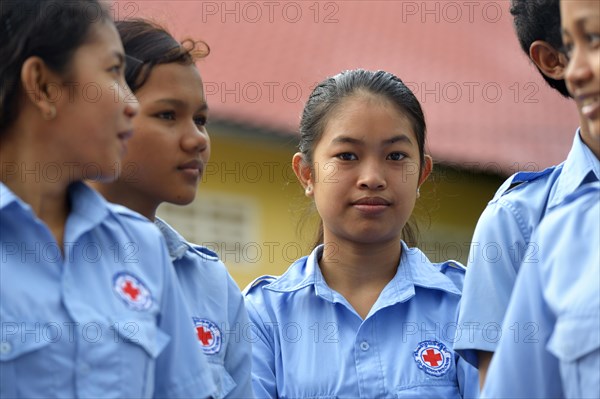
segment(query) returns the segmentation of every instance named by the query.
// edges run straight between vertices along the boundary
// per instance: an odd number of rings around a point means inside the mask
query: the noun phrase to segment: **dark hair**
[[[510,12],[514,18],[514,25],[519,42],[523,51],[529,58],[529,50],[532,43],[537,40],[541,40],[547,42],[559,52],[562,48],[560,9],[559,0],[511,0],[511,5]],[[564,79],[558,80],[550,78],[540,71],[545,81],[565,97],[571,97],[567,89]]]
[[[71,0],[67,1],[51,0],[2,0],[0,7],[0,64],[0,133],[10,126],[18,116],[19,104],[20,77],[22,65],[29,57],[36,56],[41,58],[49,68],[60,74],[68,74],[73,54],[82,45],[91,39],[91,27],[98,22],[111,21],[109,14],[97,0]]]
[[[126,68],[125,75],[127,84],[133,92],[137,91],[147,80],[153,68],[157,65],[171,63],[178,63],[191,66],[197,59],[206,57],[210,51],[209,46],[203,41],[187,39],[180,43],[161,26],[143,19],[133,19],[129,20],[116,22],[117,29],[121,37],[126,55]]]
[[[317,85],[310,95],[304,108],[300,123],[300,135],[299,150],[304,156],[305,161],[312,165],[313,161],[313,153],[315,146],[321,138],[329,119],[334,113],[344,99],[360,93],[378,95],[384,97],[408,116],[416,136],[419,149],[420,171],[423,167],[425,155],[426,124],[423,112],[419,102],[415,96],[405,84],[397,77],[389,72],[381,71],[370,71],[358,69],[344,72],[326,79]],[[416,246],[418,229],[411,223],[407,223],[404,227],[402,233],[402,239],[410,246]],[[321,223],[315,244],[320,244],[323,240],[323,227]]]

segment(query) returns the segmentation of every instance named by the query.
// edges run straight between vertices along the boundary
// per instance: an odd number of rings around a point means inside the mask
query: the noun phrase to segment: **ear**
[[[564,80],[564,73],[568,62],[565,56],[548,43],[544,41],[538,40],[532,43],[529,50],[530,57],[543,74],[550,78],[557,80]]]
[[[295,174],[301,184],[305,190],[307,196],[312,196],[314,192],[313,187],[314,183],[312,173],[311,165],[307,162],[306,162],[304,154],[299,152],[293,155],[292,162],[292,166]]]
[[[24,63],[21,70],[21,82],[23,86],[25,95],[31,102],[35,106],[39,109],[43,116],[48,115],[56,112],[54,103],[60,96],[59,86],[56,79],[56,75],[50,70],[42,59],[34,56],[27,59]]]
[[[427,179],[431,173],[433,168],[433,161],[431,156],[427,155],[425,155],[424,160],[424,162],[420,178],[419,179],[418,186],[420,187]]]

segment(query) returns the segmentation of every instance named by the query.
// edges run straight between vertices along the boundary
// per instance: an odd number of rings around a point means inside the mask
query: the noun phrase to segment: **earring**
[[[306,187],[305,191],[306,195],[309,195],[312,191],[313,189],[311,185],[310,185]]]
[[[44,119],[48,121],[52,120],[56,117],[57,113],[56,107],[54,105],[50,105],[50,107],[48,111],[43,114]]]
[[[420,188],[417,188],[416,195],[417,198],[420,198]]]

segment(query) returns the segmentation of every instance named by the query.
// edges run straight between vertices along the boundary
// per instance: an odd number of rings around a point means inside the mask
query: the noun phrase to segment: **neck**
[[[88,182],[88,184],[100,193],[107,201],[122,205],[134,211],[139,213],[153,222],[155,218],[157,209],[160,204],[154,201],[149,200],[147,194],[136,191],[127,183],[123,183],[119,180],[111,183]]]
[[[600,160],[600,138],[593,136],[589,131],[588,123],[587,119],[580,114],[580,136],[585,145],[589,148],[596,157],[596,158]]]
[[[65,225],[70,209],[67,188],[72,181],[71,177],[72,173],[64,162],[48,159],[48,154],[52,154],[52,151],[25,139],[27,135],[18,136],[13,134],[5,136],[0,147],[0,166],[1,180],[6,186],[31,207],[36,216],[46,224],[61,247],[63,239]]]
[[[364,320],[382,291],[395,275],[399,264],[401,253],[401,245],[399,239],[382,243],[374,243],[363,244],[344,240],[337,238],[328,238],[326,233],[324,239],[325,244],[322,257],[319,263],[320,268],[325,280],[330,287],[345,297]]]

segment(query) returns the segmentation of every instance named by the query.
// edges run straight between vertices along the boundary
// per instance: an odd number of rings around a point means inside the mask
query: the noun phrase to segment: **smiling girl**
[[[292,165],[306,195],[313,199],[322,221],[322,241],[309,256],[297,261],[279,278],[262,277],[245,290],[247,307],[257,335],[253,347],[253,385],[258,397],[303,397],[322,398],[345,397],[459,397],[477,394],[477,372],[451,350],[465,268],[452,261],[433,265],[413,244],[414,236],[407,224],[419,194],[419,188],[431,172],[432,160],[425,152],[425,121],[419,102],[402,81],[390,73],[354,70],[341,73],[322,82],[314,89],[305,107],[300,125],[300,151],[293,156]]]

